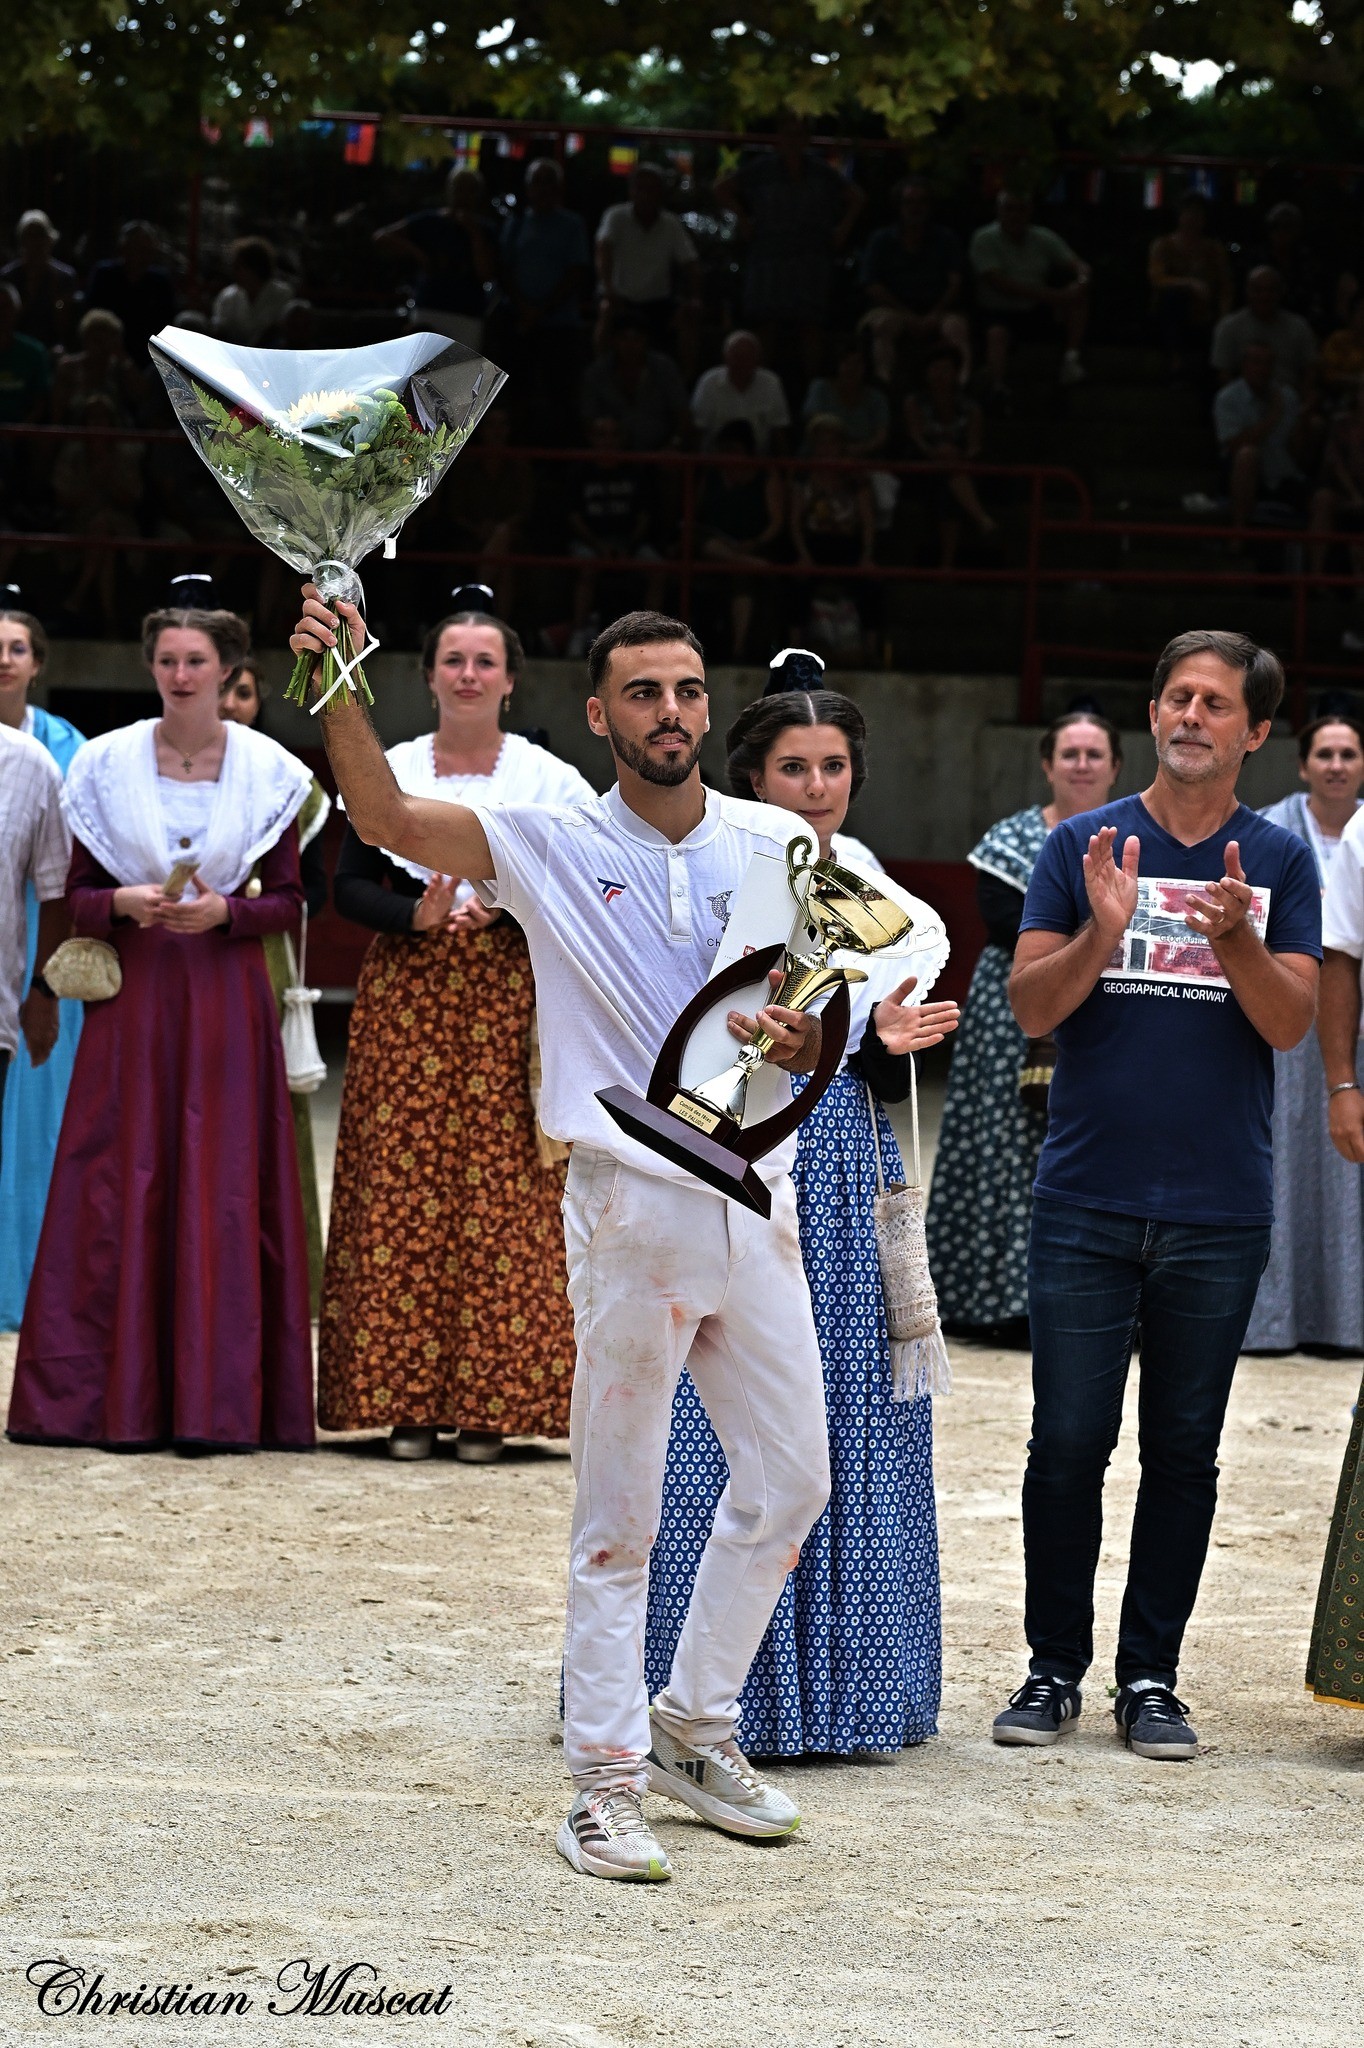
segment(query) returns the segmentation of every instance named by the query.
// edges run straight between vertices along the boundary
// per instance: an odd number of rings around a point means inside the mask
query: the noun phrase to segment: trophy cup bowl
[[[787,846],[787,876],[805,925],[808,944],[799,950],[779,945],[737,960],[707,983],[682,1011],[659,1054],[646,1101],[619,1087],[600,1091],[598,1098],[616,1123],[634,1138],[761,1215],[770,1215],[770,1193],[750,1163],[777,1144],[812,1110],[837,1068],[846,1043],[849,1018],[847,986],[868,979],[860,969],[831,964],[838,952],[871,955],[896,945],[912,930],[913,918],[868,878],[831,860],[813,861],[814,842],[803,834]],[[728,1068],[698,1085],[683,1086],[677,1077],[688,1037],[702,1014],[779,963],[784,977],[763,1005],[806,1011],[828,994],[819,1059],[802,1094],[774,1115],[745,1125],[748,1085],[774,1043],[761,1027]]]

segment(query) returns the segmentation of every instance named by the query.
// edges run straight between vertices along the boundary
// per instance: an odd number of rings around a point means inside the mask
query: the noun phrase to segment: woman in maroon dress
[[[295,817],[312,784],[308,770],[265,736],[219,719],[218,697],[248,649],[244,625],[228,612],[155,612],[144,624],[143,647],[164,713],[90,742],[88,766],[64,799],[75,842],[67,892],[76,934],[113,943],[124,977],[117,997],[88,1005],[22,1329],[8,1427],[14,1440],[134,1449],[307,1448],[314,1441],[307,1249],[279,1027],[260,939],[296,923],[302,902]],[[166,886],[179,865],[196,871],[177,901]]]

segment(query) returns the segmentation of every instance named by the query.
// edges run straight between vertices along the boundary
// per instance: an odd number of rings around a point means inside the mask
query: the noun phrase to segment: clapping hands
[[[1140,840],[1135,834],[1125,840],[1120,867],[1114,860],[1113,851],[1117,836],[1115,827],[1106,827],[1091,836],[1083,862],[1084,881],[1095,929],[1115,946],[1129,924],[1136,909]]]

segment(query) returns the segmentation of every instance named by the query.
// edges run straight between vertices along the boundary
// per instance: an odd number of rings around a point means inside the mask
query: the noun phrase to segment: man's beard
[[[1177,746],[1171,741],[1157,743],[1156,750],[1159,763],[1175,781],[1189,784],[1218,779],[1232,763],[1215,744]],[[1239,766],[1239,756],[1235,765]]]
[[[688,780],[696,765],[703,741],[698,737],[686,753],[656,757],[648,752],[647,745],[639,745],[623,735],[612,720],[608,711],[604,715],[611,745],[617,757],[643,779],[653,784],[666,787],[678,786]],[[680,727],[657,728],[649,737],[656,738],[667,732],[681,732]]]

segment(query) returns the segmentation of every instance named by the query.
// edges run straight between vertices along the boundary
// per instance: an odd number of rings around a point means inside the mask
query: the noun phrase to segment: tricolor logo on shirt
[[[624,893],[627,885],[610,879],[598,876],[597,880],[605,903],[610,904],[618,897]]]

